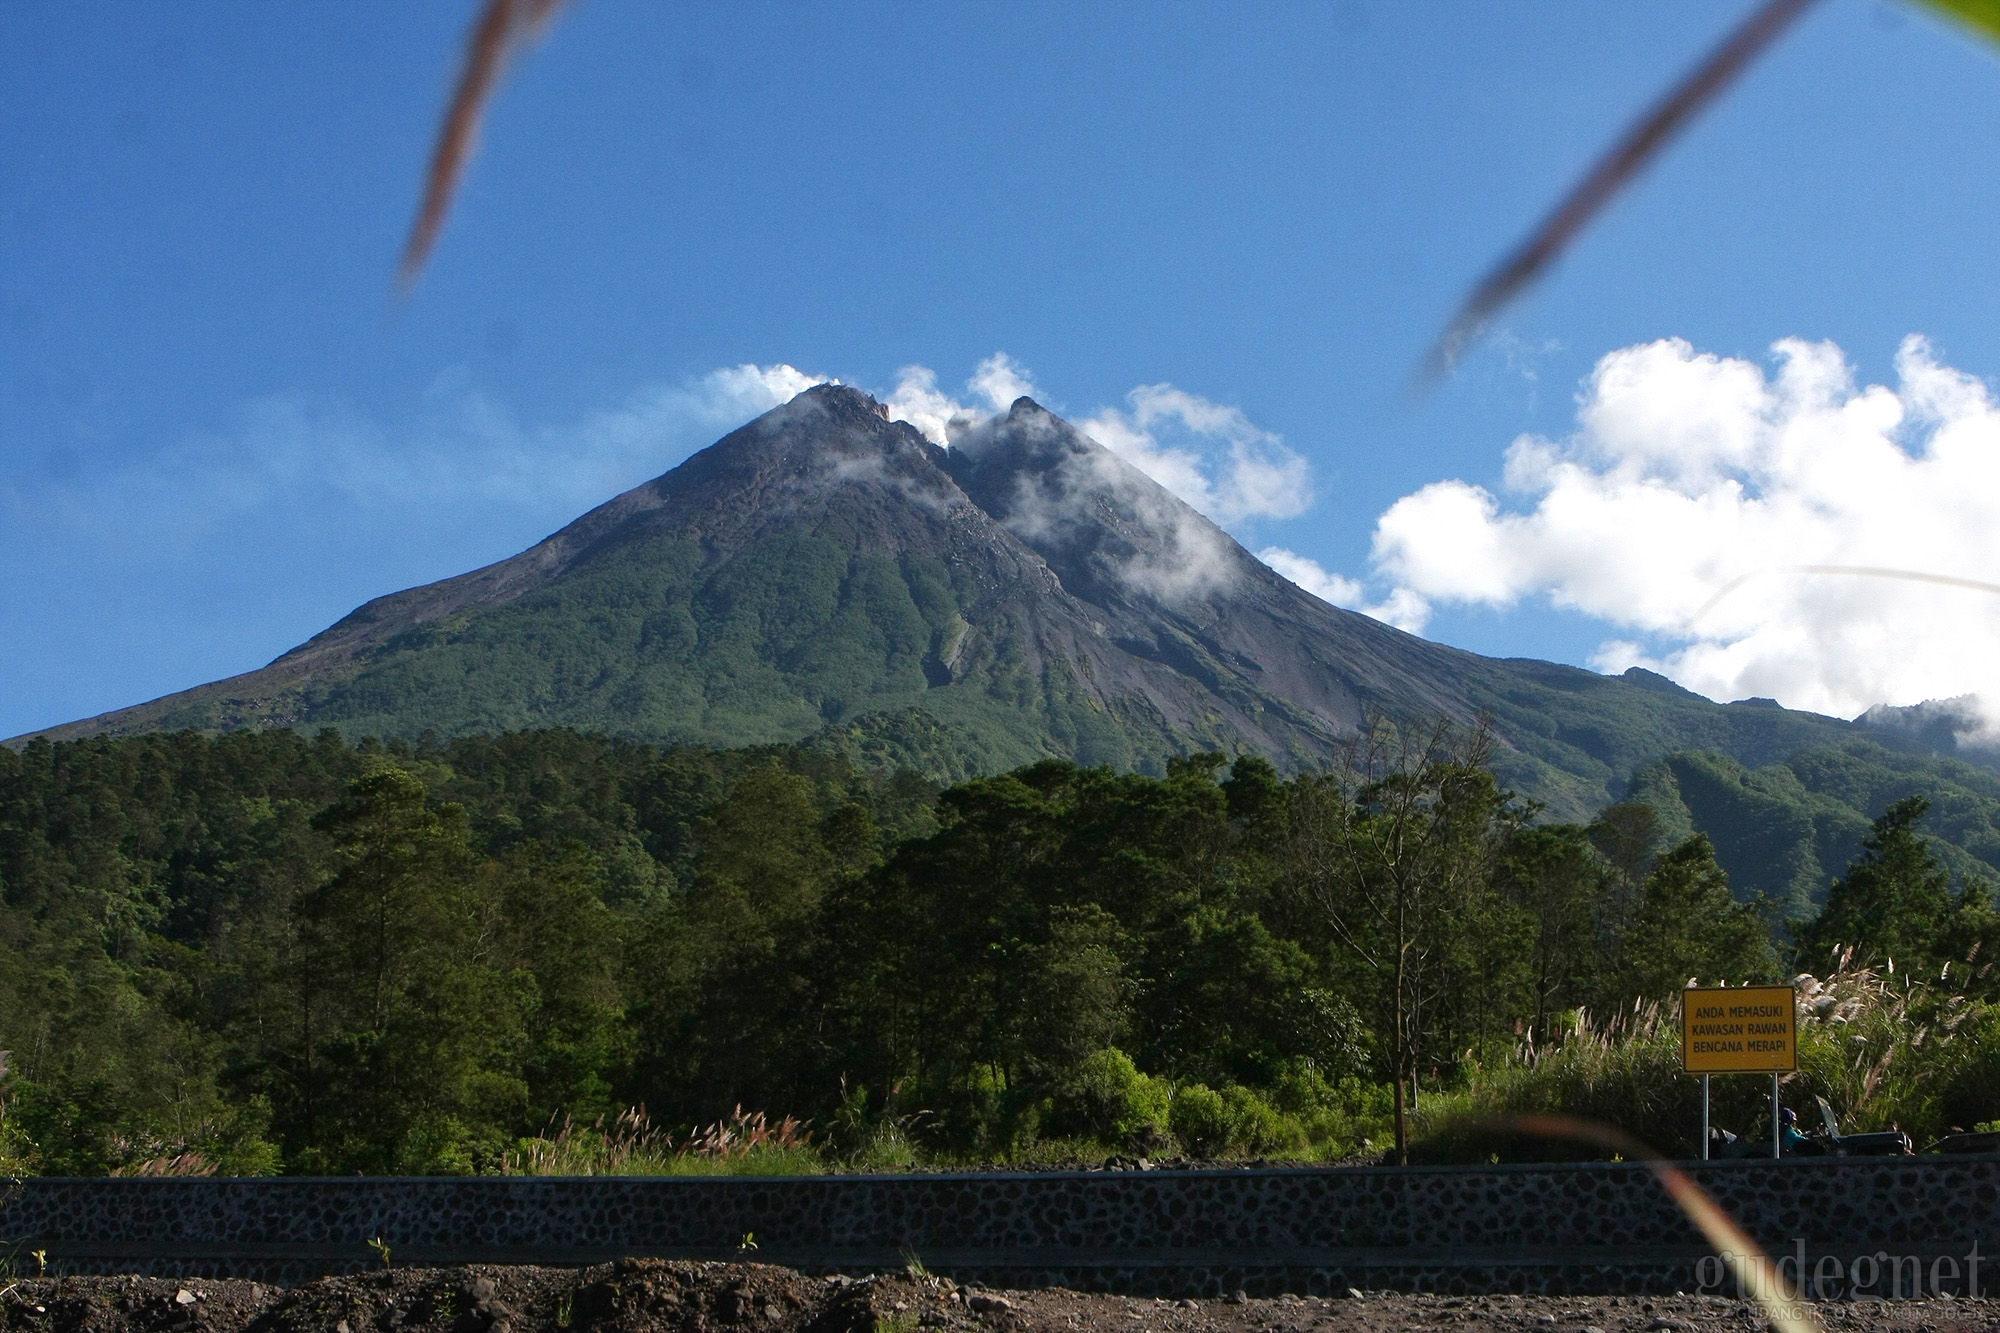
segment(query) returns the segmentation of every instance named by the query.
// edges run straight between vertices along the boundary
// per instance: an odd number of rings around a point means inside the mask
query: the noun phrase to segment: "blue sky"
[[[504,86],[431,268],[406,300],[389,283],[472,5],[6,6],[0,18],[0,736],[80,717],[261,665],[370,597],[501,559],[721,434],[737,404],[713,371],[785,364],[887,393],[916,364],[953,394],[996,351],[1026,369],[1044,402],[1078,419],[1124,409],[1134,387],[1163,383],[1230,408],[1307,463],[1315,501],[1299,515],[1242,514],[1229,525],[1252,549],[1283,547],[1382,596],[1405,584],[1429,598],[1425,634],[1486,653],[1666,665],[1703,689],[1767,679],[1808,706],[1981,688],[1983,666],[1944,655],[1930,676],[1832,679],[1689,657],[1688,609],[1620,619],[1646,563],[1615,551],[1628,583],[1588,590],[1595,547],[1481,592],[1416,507],[1386,547],[1377,520],[1426,486],[1458,479],[1527,514],[1537,492],[1505,492],[1506,451],[1524,431],[1591,455],[1605,476],[1679,427],[1651,417],[1605,446],[1574,442],[1585,379],[1607,354],[1675,337],[1691,351],[1646,364],[1662,385],[1706,354],[1780,375],[1769,348],[1784,337],[1837,344],[1861,385],[1913,383],[1895,358],[1910,333],[1975,387],[2000,372],[2000,58],[1901,3],[1826,0],[1608,216],[1433,396],[1411,400],[1410,374],[1459,297],[1636,111],[1748,9],[1744,3],[878,4],[662,5],[579,0]],[[1764,610],[1801,633],[1757,651],[1856,653],[1812,633],[1867,610],[1797,602]],[[1999,557],[1975,535],[1924,557],[1974,579]],[[1747,642],[1742,625],[1714,631],[1724,658]],[[1929,446],[1892,422],[1882,438],[1914,452]],[[1885,621],[1870,651],[1895,656],[1898,632]]]

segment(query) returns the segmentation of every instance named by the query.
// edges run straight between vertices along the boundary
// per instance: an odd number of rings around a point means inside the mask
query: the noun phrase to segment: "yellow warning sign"
[[[1683,1066],[1690,1073],[1736,1073],[1790,1071],[1797,1069],[1796,1028],[1796,991],[1791,987],[1747,987],[1739,988],[1690,988],[1683,991]]]

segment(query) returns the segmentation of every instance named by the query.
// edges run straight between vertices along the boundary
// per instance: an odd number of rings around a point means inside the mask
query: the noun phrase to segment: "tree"
[[[1619,940],[1618,982],[1628,994],[1660,999],[1679,990],[1693,978],[1706,982],[1768,980],[1778,972],[1778,960],[1770,942],[1768,922],[1760,905],[1738,902],[1705,834],[1694,834],[1659,858],[1643,884],[1635,919]]]
[[[1602,809],[1586,829],[1591,845],[1618,876],[1616,892],[1607,907],[1617,929],[1629,923],[1630,912],[1636,907],[1637,894],[1652,866],[1664,832],[1656,809],[1643,802],[1623,802]]]
[[[693,1120],[726,1115],[732,1106],[803,1101],[820,1069],[815,1050],[815,952],[823,895],[854,867],[842,864],[841,854],[858,858],[871,848],[873,833],[862,813],[847,805],[823,814],[812,783],[771,761],[750,770],[693,821],[687,890],[673,908],[646,922],[634,948],[634,1016],[638,1032],[638,1087],[648,1105]]]
[[[1614,875],[1595,854],[1587,831],[1571,824],[1517,830],[1507,841],[1495,869],[1495,889],[1524,915],[1528,934],[1516,960],[1532,1005],[1532,1029],[1538,1039],[1546,1039],[1554,1010],[1574,1007],[1585,998],[1598,955],[1597,923]]]
[[[565,1112],[581,1121],[616,1111],[610,1081],[627,1061],[629,1038],[618,981],[621,946],[617,921],[604,903],[606,875],[598,858],[575,842],[556,846],[534,841],[513,849],[487,872],[497,882],[500,922],[501,965],[510,969],[514,983],[532,998],[526,1017],[526,1050],[522,1073],[528,1088],[528,1120],[537,1129]]]
[[[1939,962],[1954,909],[1948,874],[1917,832],[1917,825],[1930,809],[1927,798],[1912,795],[1892,804],[1873,824],[1860,856],[1849,866],[1846,875],[1831,886],[1825,906],[1816,919],[1798,931],[1798,958],[1808,967],[1823,966],[1832,948],[1851,945],[1863,962],[1901,958],[1909,962]]]
[[[1294,788],[1291,853],[1297,889],[1323,916],[1340,948],[1369,975],[1376,1032],[1387,1036],[1395,1103],[1397,1161],[1408,1162],[1407,1090],[1426,1056],[1430,1012],[1452,991],[1464,928],[1485,914],[1488,877],[1506,803],[1486,765],[1491,735],[1484,725],[1464,733],[1444,718],[1414,729],[1375,718],[1363,729],[1337,773],[1301,780]]]
[[[346,796],[313,821],[332,844],[335,872],[297,905],[298,937],[292,964],[294,1106],[291,1126],[300,1166],[323,1171],[465,1173],[503,1149],[526,1104],[526,1089],[519,1075],[524,1015],[533,998],[493,957],[493,913],[478,888],[465,811],[455,804],[431,805],[424,782],[401,768],[386,768],[350,783]]]

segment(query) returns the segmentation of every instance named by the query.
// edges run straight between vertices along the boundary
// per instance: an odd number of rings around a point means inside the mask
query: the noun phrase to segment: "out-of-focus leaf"
[[[1990,39],[2000,42],[2000,0],[1915,0],[1918,4],[1950,16]]]

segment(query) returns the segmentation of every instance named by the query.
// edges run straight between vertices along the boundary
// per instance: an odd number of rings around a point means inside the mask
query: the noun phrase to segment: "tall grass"
[[[1948,967],[1937,978],[1852,966],[1852,950],[1836,953],[1830,975],[1794,977],[1799,993],[1799,1070],[1780,1079],[1782,1101],[1800,1114],[1803,1127],[1818,1127],[1817,1096],[1826,1098],[1846,1131],[1900,1127],[1922,1142],[2000,1116],[2000,1011],[1950,989]],[[1497,1067],[1481,1070],[1461,1089],[1426,1098],[1419,1112],[1413,1159],[1436,1162],[1561,1160],[1609,1156],[1609,1151],[1512,1133],[1505,1122],[1527,1114],[1563,1114],[1612,1125],[1674,1157],[1696,1157],[1700,1150],[1700,1082],[1681,1070],[1679,996],[1641,1003],[1602,1022],[1581,1010],[1568,1018],[1548,1044],[1524,1037]],[[1769,1136],[1769,1078],[1761,1075],[1717,1075],[1712,1080],[1711,1122],[1743,1136]]]
[[[806,1175],[822,1173],[826,1167],[804,1124],[789,1116],[773,1125],[763,1112],[745,1113],[739,1105],[730,1117],[698,1130],[677,1144],[669,1132],[652,1124],[643,1105],[622,1111],[608,1126],[602,1116],[584,1126],[567,1117],[542,1136],[522,1140],[503,1158],[501,1174],[533,1176],[601,1176]]]
[[[1901,1127],[1922,1145],[1952,1130],[2000,1120],[2000,1008],[1954,990],[1949,966],[1935,976],[1852,966],[1852,951],[1836,951],[1827,976],[1799,975],[1798,1070],[1781,1078],[1782,1099],[1809,1129],[1819,1125],[1815,1099],[1825,1097],[1847,1132]],[[1508,1124],[1525,1115],[1565,1115],[1610,1125],[1673,1157],[1700,1156],[1701,1081],[1681,1069],[1678,995],[1599,1018],[1583,1010],[1567,1015],[1546,1040],[1531,1032],[1455,1090],[1426,1091],[1414,1115],[1413,1162],[1585,1160],[1608,1157],[1611,1150],[1517,1133]],[[742,1112],[676,1141],[635,1106],[612,1120],[580,1125],[568,1120],[508,1154],[502,1171],[525,1175],[813,1174],[840,1167],[865,1169],[984,1164],[926,1153],[912,1133],[920,1116],[859,1122],[829,1152],[798,1121]],[[1140,1074],[1123,1062],[1123,1081],[1102,1090],[1111,1122],[1144,1121],[1153,1154],[1336,1161],[1368,1156],[1386,1132],[1386,1092],[1354,1079],[1331,1084],[1309,1071],[1289,1073],[1267,1096],[1236,1087],[1175,1086]],[[1711,1123],[1755,1140],[1770,1135],[1770,1079],[1763,1075],[1718,1075],[1712,1080]],[[1023,1165],[1076,1165],[1133,1150],[1130,1137],[1024,1136],[993,1157]]]
[[[1699,1148],[1699,1083],[1680,1072],[1678,1001],[1668,1003],[1646,1002],[1600,1023],[1585,1011],[1577,1011],[1548,1042],[1538,1043],[1533,1033],[1523,1037],[1498,1067],[1476,1070],[1467,1087],[1423,1097],[1414,1120],[1412,1161],[1448,1162],[1559,1160],[1610,1156],[1608,1151],[1521,1134],[1506,1128],[1506,1122],[1529,1114],[1561,1114],[1613,1125],[1669,1153],[1684,1155]]]

